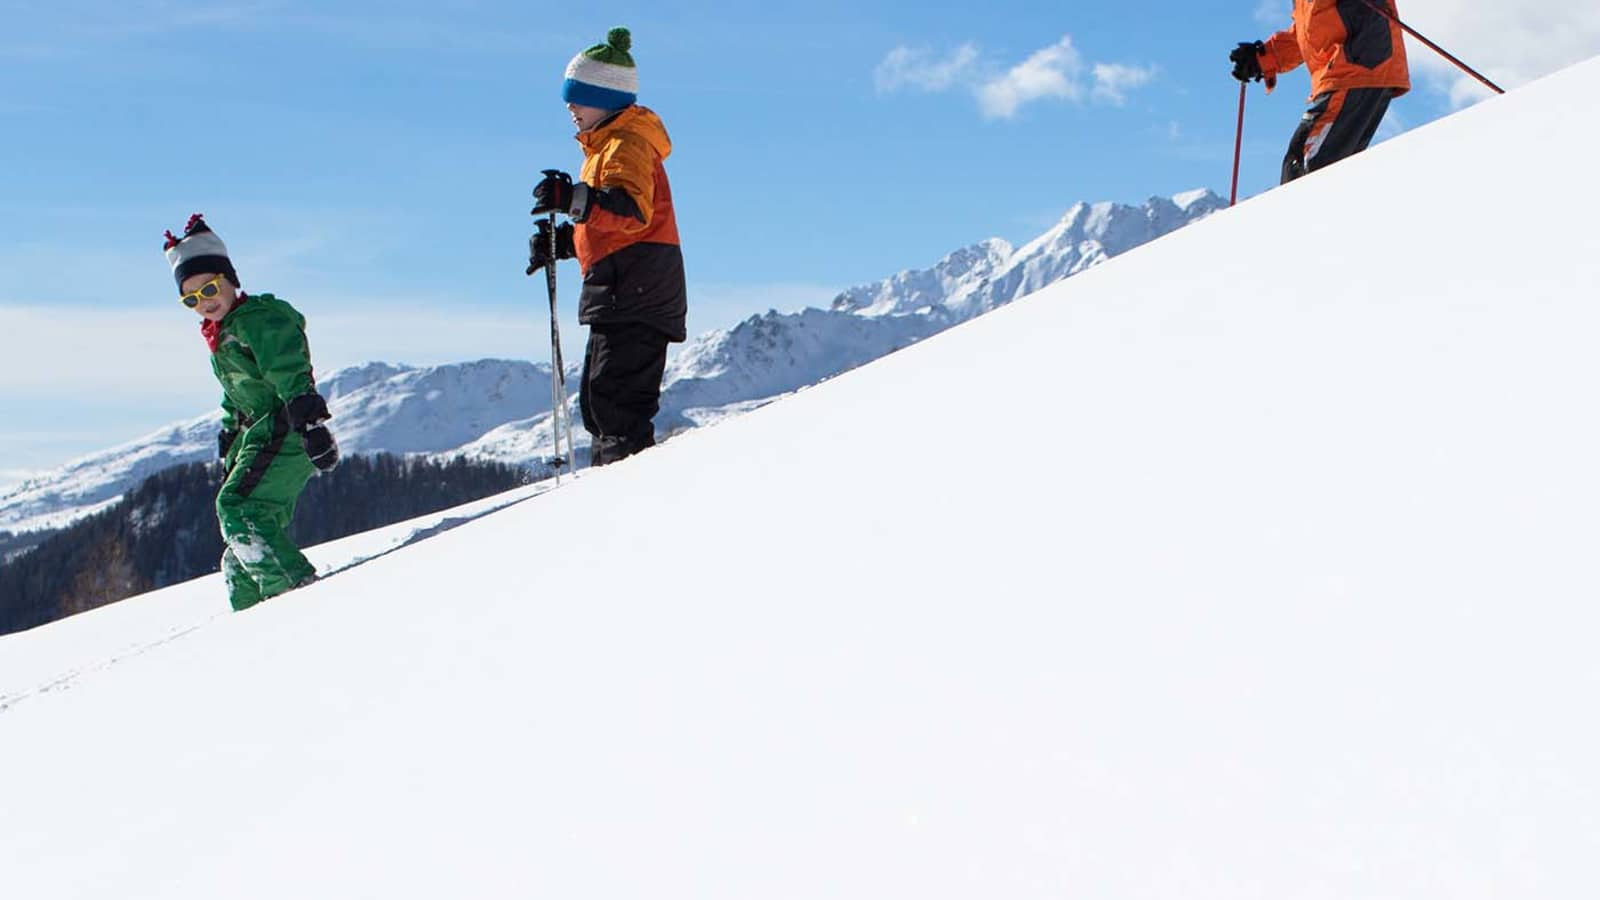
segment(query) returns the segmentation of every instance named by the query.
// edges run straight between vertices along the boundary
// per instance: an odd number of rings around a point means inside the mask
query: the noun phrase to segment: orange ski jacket
[[[1267,38],[1259,61],[1270,92],[1278,75],[1306,63],[1312,78],[1311,98],[1335,90],[1381,87],[1393,88],[1397,97],[1410,89],[1410,81],[1402,30],[1397,22],[1374,8],[1367,0],[1295,0],[1292,27]],[[1394,0],[1371,1],[1397,15]]]
[[[618,215],[596,205],[574,232],[574,249],[584,273],[590,272],[597,262],[626,247],[639,243],[680,244],[671,193],[663,163],[673,148],[663,123],[654,112],[642,106],[630,106],[599,126],[576,136],[586,155],[580,178],[593,189],[623,188],[635,202],[643,220]]]

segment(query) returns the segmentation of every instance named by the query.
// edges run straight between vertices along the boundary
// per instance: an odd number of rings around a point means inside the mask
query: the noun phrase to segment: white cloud
[[[884,94],[907,88],[930,92],[940,92],[948,89],[967,77],[978,59],[977,47],[969,43],[960,46],[946,58],[938,59],[929,50],[898,47],[891,51],[875,70],[874,79],[877,90]]]
[[[1094,87],[1092,93],[1095,99],[1119,106],[1125,104],[1127,92],[1149,83],[1155,76],[1158,69],[1154,66],[1143,67],[1100,63],[1093,66]]]
[[[912,89],[933,93],[957,89],[973,94],[985,118],[1012,118],[1027,104],[1042,100],[1060,100],[1080,103],[1087,100],[1118,105],[1124,103],[1128,92],[1149,83],[1158,71],[1156,67],[1106,63],[1087,63],[1068,35],[1057,42],[1033,53],[1020,63],[1006,68],[984,61],[980,50],[969,41],[941,58],[929,50],[896,47],[876,67],[873,80],[880,94]]]
[[[1057,43],[1034,53],[1024,62],[1013,67],[1003,75],[989,80],[979,88],[980,107],[987,118],[1012,118],[1023,104],[1040,99],[1080,100],[1085,92],[1082,83],[1084,65],[1081,55],[1073,45],[1070,37],[1064,37]]]
[[[1600,4],[1568,4],[1515,0],[1511,2],[1486,4],[1464,0],[1406,0],[1399,9],[1404,22],[1507,90],[1600,53]],[[1491,95],[1491,91],[1423,44],[1408,37],[1407,50],[1415,86],[1447,95],[1453,106],[1464,106]]]

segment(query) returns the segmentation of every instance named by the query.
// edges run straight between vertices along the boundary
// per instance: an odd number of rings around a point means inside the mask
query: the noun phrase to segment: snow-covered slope
[[[1600,369],[1591,338],[1599,328],[1600,236],[1584,226],[1600,184],[1572,169],[1566,147],[1593,145],[1600,122],[1575,115],[1600,88],[1596,61],[1457,114],[826,383],[666,445],[239,615],[184,620],[224,603],[210,578],[0,640],[0,660],[113,616],[147,615],[191,630],[53,686],[0,684],[17,701],[0,714],[0,788],[9,827],[0,860],[7,897],[344,897],[837,898],[1591,898],[1600,894],[1600,728],[1588,714],[1599,679],[1599,421],[1586,413]],[[1521,222],[1483,245],[1486,220]],[[983,410],[970,432],[951,410]]]
[[[929,270],[912,271],[842,293],[830,310],[808,309],[791,315],[772,312],[699,337],[674,358],[666,376],[657,432],[665,435],[720,419],[884,355],[1206,216],[1225,205],[1215,194],[1199,191],[1170,200],[1155,197],[1141,208],[1107,203],[1075,206],[1058,225],[1017,252],[998,239],[956,252]],[[375,363],[341,370],[321,380],[320,386],[330,403],[343,453],[464,454],[534,468],[551,456],[549,366],[515,361],[485,360],[423,368]],[[0,499],[0,529],[19,531],[59,527],[110,504],[142,479],[170,465],[212,459],[220,413],[211,413],[112,449],[81,458],[17,487]]]

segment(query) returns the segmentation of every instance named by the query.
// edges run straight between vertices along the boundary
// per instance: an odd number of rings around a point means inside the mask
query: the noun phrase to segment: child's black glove
[[[574,221],[583,221],[587,215],[589,202],[589,187],[582,182],[574,184],[569,174],[558,170],[543,170],[544,177],[534,189],[533,193],[536,203],[531,215],[541,215],[553,212],[567,213]]]
[[[315,466],[323,472],[336,467],[339,457],[337,446],[331,433],[323,423],[331,417],[324,399],[314,390],[293,398],[287,405],[286,411],[291,429],[301,434],[305,451]]]
[[[529,264],[526,271],[526,275],[532,275],[551,262],[551,231],[549,219],[542,219],[537,222],[537,232],[529,238]],[[555,260],[568,259],[575,257],[574,234],[574,226],[568,222],[555,227]]]
[[[1228,57],[1234,64],[1232,76],[1243,83],[1251,80],[1260,81],[1264,77],[1260,64],[1259,57],[1266,52],[1264,44],[1260,40],[1252,42],[1240,42]]]
[[[339,453],[336,442],[328,428],[322,424],[318,424],[305,430],[302,434],[303,447],[318,471],[328,471],[334,468],[339,460]]]
[[[236,429],[219,429],[218,436],[218,460],[226,460],[228,452],[236,438],[238,433]]]

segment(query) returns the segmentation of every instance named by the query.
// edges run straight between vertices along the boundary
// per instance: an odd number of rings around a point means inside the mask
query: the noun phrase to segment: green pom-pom
[[[623,52],[628,52],[631,48],[631,33],[627,28],[617,27],[608,30],[606,42],[610,47]]]

